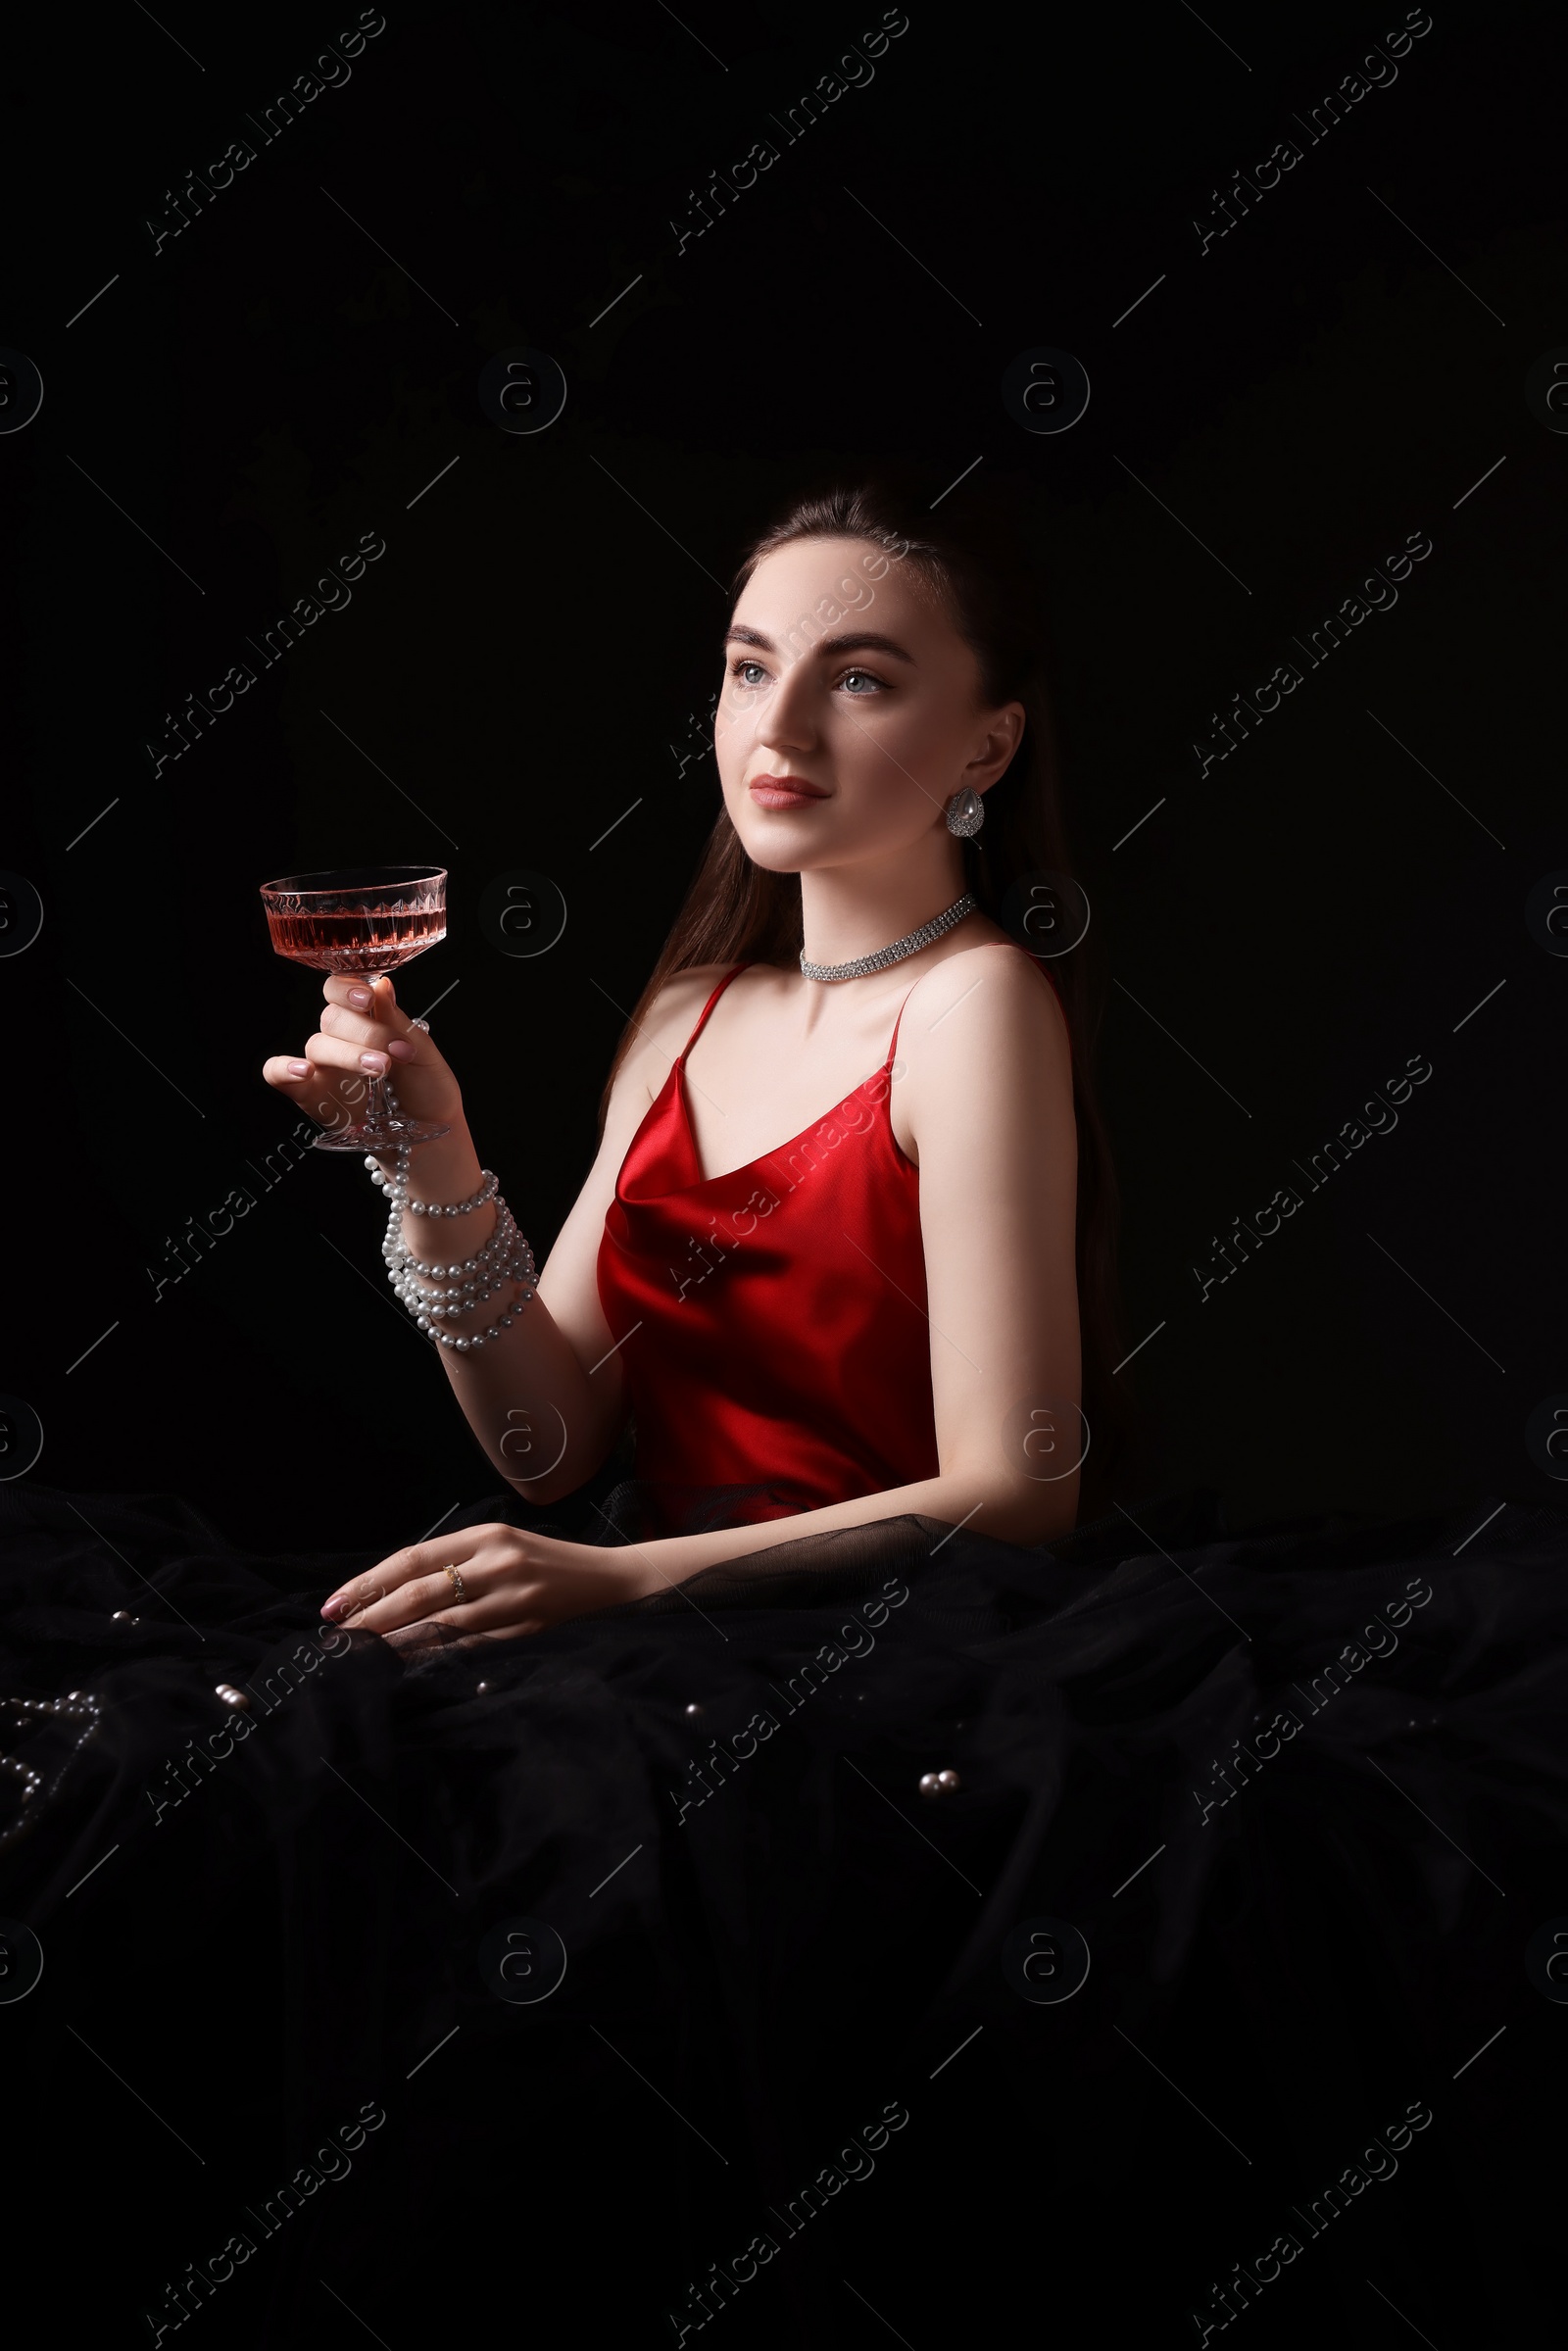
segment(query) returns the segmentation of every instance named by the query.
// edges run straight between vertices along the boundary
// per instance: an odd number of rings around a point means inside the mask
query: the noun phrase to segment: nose
[[[762,748],[783,753],[809,751],[816,742],[816,726],[811,705],[809,663],[799,660],[783,669],[760,701],[754,727],[755,739]]]

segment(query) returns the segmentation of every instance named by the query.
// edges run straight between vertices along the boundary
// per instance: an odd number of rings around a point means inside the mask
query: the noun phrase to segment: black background
[[[689,5],[390,11],[351,75],[268,145],[248,122],[357,12],[36,14],[5,99],[14,200],[2,340],[42,368],[43,410],[0,448],[11,582],[5,865],[42,893],[43,932],[0,972],[13,1209],[4,1387],[42,1415],[42,1479],[76,1490],[175,1488],[263,1546],[403,1542],[494,1481],[381,1275],[379,1208],[355,1159],[311,1158],[263,1195],[255,1173],[296,1118],[257,1073],[311,1033],[319,983],[270,955],[256,885],[307,866],[435,857],[451,867],[452,936],[402,980],[462,1077],[471,1126],[542,1257],[588,1165],[599,1086],[717,805],[711,757],[677,766],[715,681],[724,580],[745,541],[807,480],[893,454],[1009,480],[1051,581],[1072,829],[1111,975],[1101,1072],[1125,1192],[1126,1320],[1152,1433],[1147,1482],[1211,1481],[1241,1526],[1322,1506],[1378,1510],[1551,1491],[1522,1443],[1530,1408],[1559,1387],[1562,963],[1526,934],[1524,900],[1562,850],[1555,508],[1568,453],[1525,403],[1530,364],[1566,343],[1557,11],[1440,4],[1396,75],[1311,146],[1294,119],[1336,86],[1403,10],[973,12],[915,3],[873,76],[790,146],[770,124],[881,13]],[[1413,531],[1434,553],[1237,755],[1200,779],[1192,743]],[[1235,1280],[1200,1302],[1194,1264],[1417,1053],[1433,1078]],[[160,774],[146,747],[368,530],[387,541],[353,596]],[[533,962],[497,954],[475,921],[485,883],[515,867],[553,876],[570,910],[561,945]],[[1060,437],[1021,432],[999,396],[1006,363],[1038,344],[1077,353],[1094,386],[1087,415]],[[521,343],[555,355],[569,384],[564,414],[540,435],[503,434],[475,397],[484,362]],[[250,1216],[154,1302],[168,1242],[241,1185],[260,1195]],[[779,162],[681,252],[690,193],[767,135]],[[1214,191],[1292,136],[1303,160],[1203,253]],[[257,159],[155,254],[169,191],[244,136]]]

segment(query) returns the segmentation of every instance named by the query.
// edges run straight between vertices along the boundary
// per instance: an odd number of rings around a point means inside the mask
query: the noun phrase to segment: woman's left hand
[[[395,1644],[401,1647],[461,1638],[515,1638],[664,1589],[668,1583],[637,1549],[579,1544],[522,1531],[504,1523],[487,1523],[408,1545],[339,1589],[322,1604],[321,1617],[353,1629],[411,1636]]]

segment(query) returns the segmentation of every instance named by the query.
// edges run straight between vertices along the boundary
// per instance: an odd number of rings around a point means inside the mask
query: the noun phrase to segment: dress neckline
[[[751,962],[741,962],[728,970],[709,998],[680,1054],[676,1057],[660,1095],[655,1099],[633,1138],[616,1180],[616,1199],[626,1199],[621,1183],[636,1147],[672,1096],[690,1164],[700,1169],[700,1153],[686,1091],[686,1061],[720,996]],[[712,1177],[698,1173],[692,1182],[667,1187],[662,1192],[640,1196],[647,1200],[672,1198],[749,1176],[805,1143],[894,1063],[904,1009],[913,989],[911,985],[901,1004],[885,1062],[801,1131],[737,1168]],[[917,1177],[919,1168],[899,1144],[888,1115],[887,1132],[898,1167]],[[1060,991],[1049,970],[1044,975],[1059,1001]],[[1020,949],[1040,968],[1039,960],[1026,949]]]
[[[885,1063],[799,1131],[737,1168],[711,1176],[701,1173],[701,1155],[686,1090],[686,1061],[720,996],[750,963],[740,963],[728,970],[710,995],[660,1093],[649,1107],[628,1150],[616,1182],[616,1198],[632,1201],[672,1198],[746,1178],[806,1143],[893,1063],[904,1007],[901,1003]],[[689,1164],[699,1171],[691,1181],[666,1187],[656,1193],[627,1195],[623,1188],[625,1171],[645,1135],[672,1105]],[[890,1132],[897,1161],[911,1173],[918,1172]]]
[[[739,1167],[714,1176],[699,1176],[692,1184],[673,1187],[676,1192],[701,1190],[714,1184],[734,1181],[762,1168],[806,1143],[890,1067],[893,1056],[891,1051],[887,1061],[799,1132]],[[673,1066],[669,1083],[673,1083],[683,1135],[692,1164],[700,1167],[700,1154],[685,1087],[685,1057],[684,1053]],[[913,1172],[915,1167],[892,1136],[899,1161]]]

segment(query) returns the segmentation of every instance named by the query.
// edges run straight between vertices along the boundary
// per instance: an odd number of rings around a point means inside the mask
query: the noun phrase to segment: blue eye
[[[849,689],[852,680],[858,679],[862,680],[875,691],[882,690],[885,682],[867,670],[854,669],[846,672],[841,682]],[[853,698],[867,698],[858,693]]]
[[[742,674],[747,670],[760,671],[762,677],[766,676],[760,662],[740,657],[731,665],[731,675],[743,686],[754,686],[761,681],[758,678],[751,678]]]

